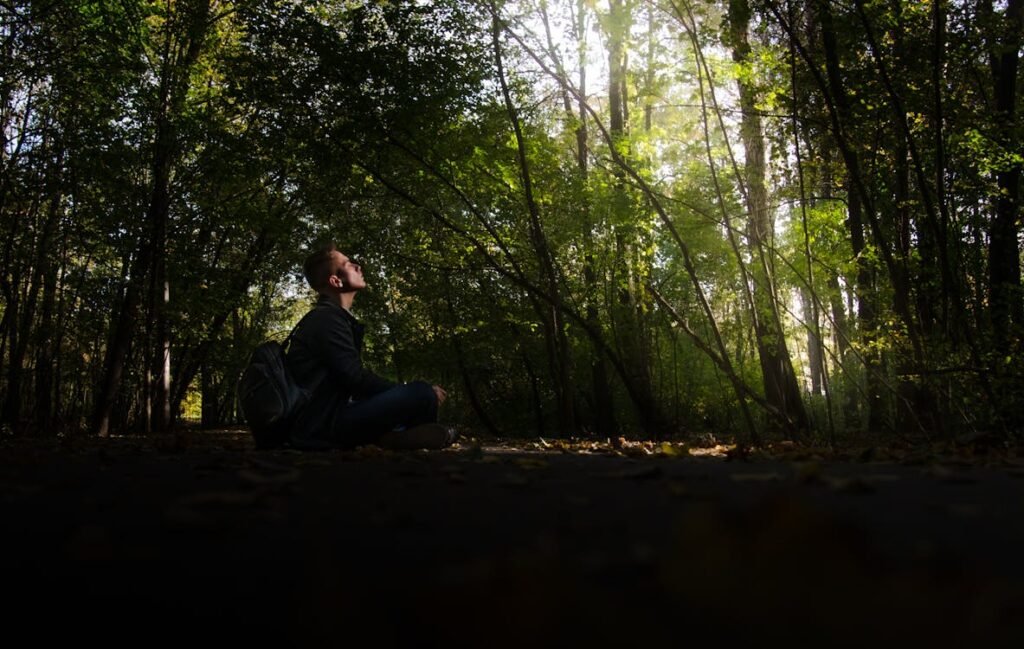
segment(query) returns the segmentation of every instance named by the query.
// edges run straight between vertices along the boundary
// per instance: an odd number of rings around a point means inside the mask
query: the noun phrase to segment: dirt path
[[[1013,460],[991,464],[751,460],[730,462],[718,456],[636,457],[495,444],[407,454],[255,452],[243,435],[204,435],[183,453],[140,448],[138,442],[112,440],[71,449],[8,443],[0,448],[0,505],[10,618],[33,629],[37,638],[193,638],[290,637],[318,644],[366,634],[377,646],[421,644],[427,636],[458,646],[682,643],[684,638],[801,639],[825,646],[860,646],[875,639],[945,646],[1024,646],[1024,472]]]

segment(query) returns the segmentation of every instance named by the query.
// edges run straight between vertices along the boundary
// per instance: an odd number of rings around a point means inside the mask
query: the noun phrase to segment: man
[[[301,321],[292,335],[287,351],[286,364],[296,383],[311,393],[311,398],[295,417],[289,431],[292,445],[301,448],[351,447],[371,443],[390,448],[442,448],[454,442],[454,433],[436,423],[438,408],[448,396],[443,388],[420,381],[397,385],[364,368],[361,361],[364,326],[350,313],[356,294],[366,287],[361,266],[330,244],[313,252],[304,263],[304,274],[309,284],[320,295],[317,304]]]

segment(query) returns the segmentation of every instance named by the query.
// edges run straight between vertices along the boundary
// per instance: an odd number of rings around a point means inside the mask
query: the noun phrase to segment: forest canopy
[[[446,420],[472,430],[499,435],[724,436],[834,441],[867,433],[904,437],[1018,434],[1022,423],[1021,172],[1024,160],[1020,119],[1024,1],[710,0],[377,0],[0,0],[0,418],[6,434],[99,434],[164,431],[191,419],[210,427],[239,424],[234,386],[252,348],[269,337],[282,338],[315,297],[301,281],[301,261],[317,243],[332,241],[363,264],[369,286],[355,307],[371,329],[365,361],[392,380],[426,379],[447,386]]]

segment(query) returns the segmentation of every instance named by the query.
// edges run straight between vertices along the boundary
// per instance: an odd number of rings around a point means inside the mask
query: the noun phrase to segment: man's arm
[[[353,335],[352,326],[341,313],[331,315],[328,329],[317,338],[322,341],[323,357],[332,375],[341,382],[343,387],[357,397],[365,397],[382,392],[393,387],[394,383],[377,375],[362,366],[359,353]]]

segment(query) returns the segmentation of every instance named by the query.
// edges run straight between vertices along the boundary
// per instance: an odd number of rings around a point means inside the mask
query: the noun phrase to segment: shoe
[[[379,442],[382,447],[395,450],[432,449],[441,449],[450,446],[457,438],[457,434],[454,430],[436,423],[425,423],[408,429],[391,431],[381,436]]]

